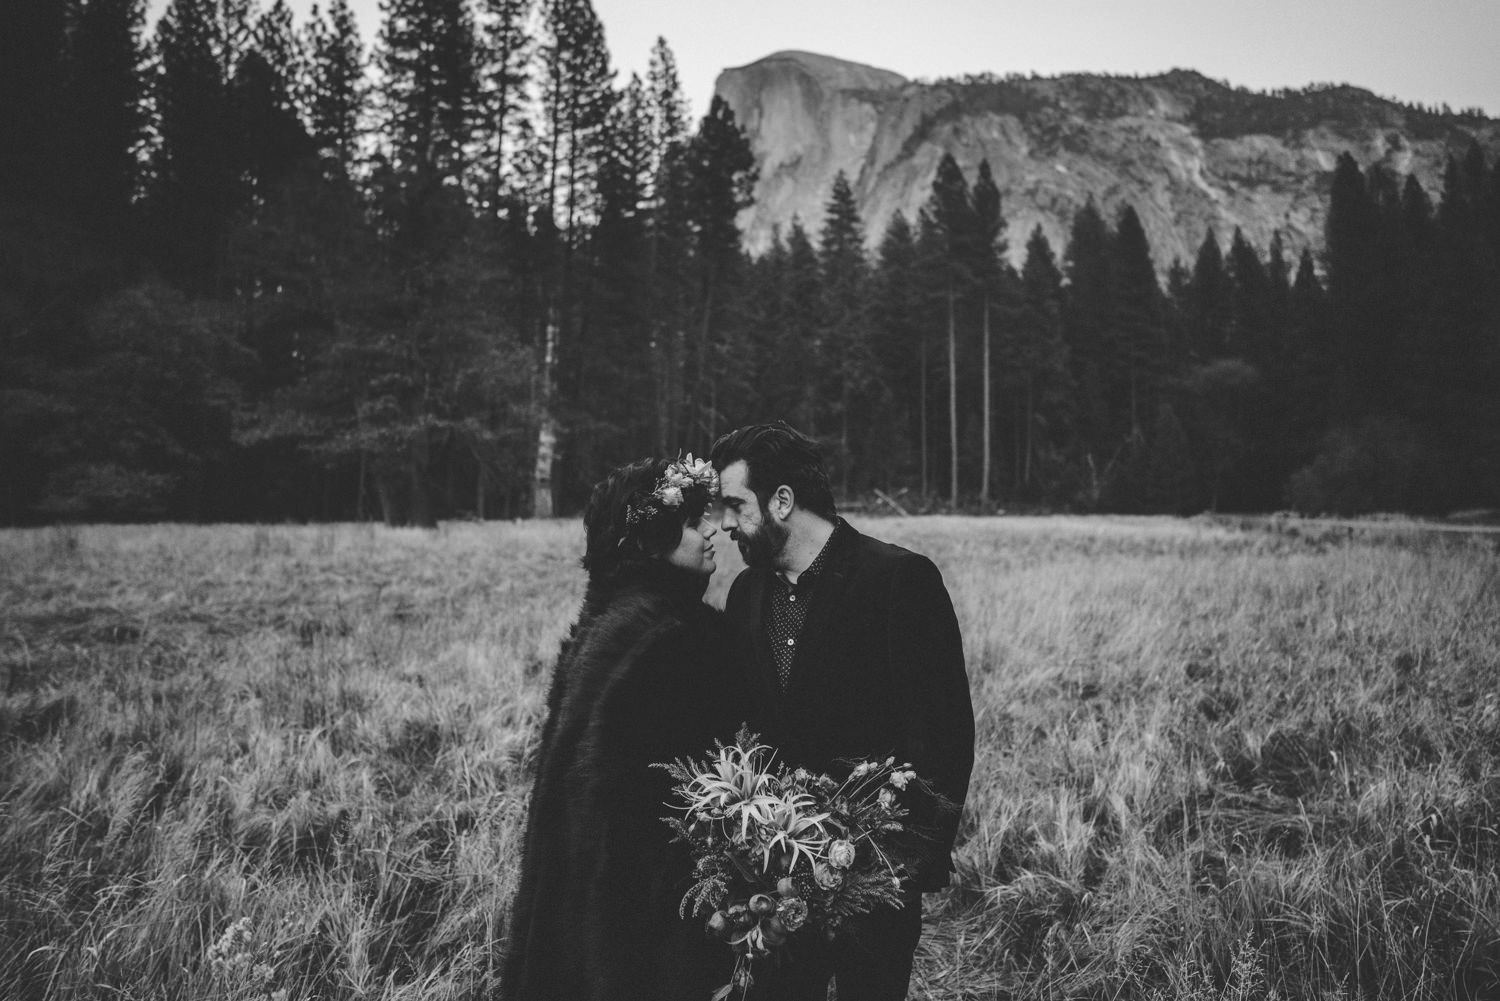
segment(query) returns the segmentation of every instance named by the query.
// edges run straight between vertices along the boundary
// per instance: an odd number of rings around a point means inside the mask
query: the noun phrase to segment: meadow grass
[[[1493,998],[1500,993],[1500,552],[1488,538],[1299,529],[1297,534],[1175,519],[857,519],[862,528],[931,555],[945,573],[963,629],[977,717],[977,757],[953,889],[930,897],[914,998]],[[492,993],[524,814],[527,771],[550,665],[582,594],[578,524],[447,524],[430,533],[369,527],[92,527],[0,532],[0,998],[472,998]],[[734,553],[710,593],[721,600]]]

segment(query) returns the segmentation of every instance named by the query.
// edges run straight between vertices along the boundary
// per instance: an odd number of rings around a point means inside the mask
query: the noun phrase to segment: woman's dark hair
[[[683,526],[702,517],[711,499],[706,489],[684,490],[682,502],[674,507],[653,502],[653,494],[672,460],[648,458],[615,468],[594,486],[583,516],[586,535],[586,550],[581,563],[593,581],[606,581],[616,578],[625,568],[646,562],[671,551],[681,541]]]
[[[770,423],[751,425],[728,432],[713,444],[710,455],[714,467],[720,471],[737,461],[745,460],[748,472],[747,481],[763,509],[776,489],[783,484],[792,488],[797,505],[831,522],[838,518],[830,483],[817,443],[782,420]]]

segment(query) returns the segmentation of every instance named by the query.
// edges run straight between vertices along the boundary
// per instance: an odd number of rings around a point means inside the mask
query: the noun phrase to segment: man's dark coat
[[[784,762],[836,773],[839,759],[895,757],[909,763],[960,809],[965,800],[973,761],[974,719],[959,627],[941,574],[929,558],[859,533],[843,521],[813,592],[785,694],[780,689],[763,619],[774,570],[750,567],[736,578],[727,597],[726,613],[754,654],[752,673],[757,707],[752,723],[762,729],[762,739],[779,747]],[[937,830],[931,861],[913,880],[913,888],[929,892],[947,885],[960,810],[936,811],[918,801],[910,803],[914,820]]]
[[[716,738],[729,742],[743,719],[742,671],[731,667],[732,642],[720,616],[700,603],[706,580],[653,564],[632,569],[626,579],[605,590],[593,587],[554,671],[529,811],[520,879],[507,932],[501,996],[506,1001],[633,1001],[640,998],[701,1001],[728,979],[733,958],[723,944],[706,940],[701,919],[679,919],[678,902],[692,881],[689,855],[662,821],[673,780],[651,763],[706,755]]]

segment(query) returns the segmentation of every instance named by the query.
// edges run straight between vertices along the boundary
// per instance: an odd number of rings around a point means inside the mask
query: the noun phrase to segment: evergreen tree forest
[[[0,522],[378,520],[393,524],[576,513],[609,467],[642,455],[704,450],[717,434],[748,421],[782,417],[821,440],[844,501],[904,510],[1447,512],[1500,505],[1500,168],[1476,147],[1452,159],[1441,192],[1343,157],[1332,175],[1326,249],[1319,258],[1250,245],[1240,233],[1206,233],[1196,259],[1161,271],[1133,209],[1108,217],[1091,202],[1072,219],[1067,247],[1007,229],[999,184],[984,163],[971,178],[945,156],[922,211],[867,234],[849,177],[834,180],[819,232],[794,221],[759,258],[744,253],[736,223],[757,179],[746,135],[722,100],[691,122],[670,47],[658,41],[645,79],[619,80],[590,0],[386,0],[375,46],[367,52],[347,0],[330,0],[299,21],[283,0],[174,0],[148,32],[144,0],[9,0],[0,22]]]

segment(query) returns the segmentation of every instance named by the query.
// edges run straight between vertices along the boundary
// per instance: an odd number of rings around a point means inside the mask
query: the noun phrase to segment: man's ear
[[[795,507],[795,494],[790,486],[783,484],[774,491],[771,497],[770,509],[772,514],[780,520],[786,520]]]

